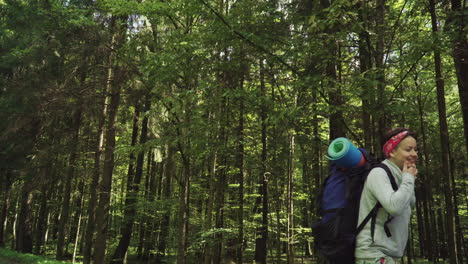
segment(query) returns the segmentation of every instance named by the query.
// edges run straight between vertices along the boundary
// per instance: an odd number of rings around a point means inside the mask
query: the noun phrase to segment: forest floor
[[[0,264],[69,264],[73,262],[69,261],[59,261],[48,258],[44,256],[40,256],[29,254],[22,254],[8,249],[0,248]],[[297,257],[295,263],[296,264],[313,264],[317,263],[316,259]],[[126,264],[147,264],[149,261],[143,261],[139,260],[135,257],[130,256],[127,260]],[[412,264],[428,264],[433,263],[426,260],[417,259],[419,260],[413,260]],[[169,258],[164,262],[168,264],[175,263],[175,259]],[[219,264],[235,264],[235,262],[226,260]],[[268,263],[278,263],[278,259],[273,259]],[[280,259],[279,263],[286,263],[286,259]],[[251,264],[254,262],[244,262],[244,264]],[[74,262],[77,264],[81,264],[81,262]],[[447,262],[436,262],[442,264]],[[409,263],[406,260],[405,263]],[[188,262],[190,263],[190,259]],[[151,261],[148,263],[152,263]]]

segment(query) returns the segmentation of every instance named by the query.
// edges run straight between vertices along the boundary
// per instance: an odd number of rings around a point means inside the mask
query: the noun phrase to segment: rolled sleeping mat
[[[337,166],[344,168],[353,168],[362,166],[365,162],[365,158],[361,151],[352,144],[348,139],[343,137],[339,137],[332,141],[328,148],[328,154],[327,158],[337,164]]]

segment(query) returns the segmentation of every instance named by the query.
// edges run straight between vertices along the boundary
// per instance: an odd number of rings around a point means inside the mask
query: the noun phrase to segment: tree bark
[[[81,124],[82,114],[81,107],[79,107],[74,114],[72,124],[73,134],[71,140],[70,154],[68,167],[68,171],[64,180],[63,198],[61,211],[61,215],[59,223],[57,245],[56,258],[60,260],[64,258],[64,249],[67,245],[65,242],[66,231],[69,217],[70,213],[70,206],[71,186],[75,171],[76,163],[78,153],[79,132]]]
[[[358,41],[360,73],[362,91],[361,95],[362,105],[362,125],[364,136],[364,147],[371,152],[375,154],[373,139],[371,114],[374,113],[372,102],[374,102],[374,88],[371,84],[371,79],[372,59],[370,38],[367,30],[369,21],[368,14],[368,8],[364,1],[359,1],[359,17],[363,25],[364,29],[359,32],[359,43]]]
[[[33,248],[32,239],[32,211],[31,209],[33,197],[32,188],[32,184],[28,178],[24,183],[21,189],[20,194],[20,204],[18,216],[16,224],[16,237],[15,250],[24,253],[32,253],[32,246]]]
[[[388,102],[385,101],[385,63],[384,59],[385,53],[385,10],[386,0],[376,0],[376,22],[375,20],[377,38],[375,56],[375,60],[376,74],[375,78],[377,82],[377,96],[375,109],[374,122],[377,122],[377,140],[374,141],[374,151],[377,153],[381,153],[382,148],[381,141],[387,129],[391,126],[391,122],[386,120],[386,113],[385,106]]]
[[[178,147],[182,158],[183,172],[179,182],[180,186],[179,209],[178,215],[179,219],[179,224],[178,229],[179,239],[177,247],[177,264],[185,264],[187,260],[188,236],[190,219],[189,218],[190,193],[191,175],[191,157],[187,150],[191,150],[191,145],[188,128],[184,128],[182,131],[178,130],[178,137],[182,137],[187,138],[184,143],[184,147],[179,142]],[[191,110],[192,104],[188,103],[185,106],[185,115],[183,120],[185,124],[190,124]]]
[[[3,193],[3,202],[0,213],[0,248],[5,246],[5,223],[7,220],[7,213],[10,206],[10,194],[11,186],[13,182],[12,175],[12,173],[10,169],[5,169],[2,176],[2,185],[1,185]]]
[[[452,27],[454,32],[453,47],[453,55],[456,71],[460,101],[462,112],[464,128],[464,132],[466,151],[465,153],[468,153],[468,47],[467,30],[466,1],[456,0],[451,0],[452,12],[448,22],[453,23]]]
[[[185,164],[184,169],[183,177],[180,188],[180,197],[179,220],[179,237],[177,255],[177,264],[185,264],[186,262],[188,242],[188,234],[189,216],[188,212],[189,208],[189,200],[190,194],[189,190],[190,180],[190,169],[189,164]]]
[[[227,180],[227,154],[225,150],[228,149],[228,138],[227,127],[229,123],[228,116],[228,101],[225,96],[222,96],[220,104],[220,110],[219,114],[220,118],[220,122],[219,141],[221,146],[220,163],[216,171],[215,194],[214,206],[215,216],[215,226],[216,230],[220,230],[224,227],[225,207],[225,203]],[[221,232],[216,232],[213,259],[213,263],[221,263],[225,249],[224,240],[224,234]],[[228,73],[223,71],[220,74],[219,80],[220,86],[227,90],[230,89],[230,78],[228,77]]]
[[[117,31],[113,35],[111,44],[112,50],[109,60],[109,66],[107,84],[109,87],[108,91],[109,101],[110,102],[108,112],[105,136],[105,141],[104,160],[102,177],[100,183],[98,184],[99,196],[98,209],[96,215],[96,226],[97,232],[94,247],[94,264],[104,263],[106,247],[108,227],[108,221],[110,209],[110,200],[112,185],[112,177],[114,166],[114,155],[117,113],[120,100],[121,84],[124,80],[115,78],[122,78],[119,68],[114,60],[116,56],[116,50],[122,45],[125,40],[126,24],[126,18],[118,18],[113,17],[111,23],[111,28]],[[115,24],[120,22],[120,26]]]
[[[238,175],[237,175],[239,186],[238,200],[239,204],[238,221],[238,226],[239,230],[238,235],[236,251],[237,251],[237,263],[243,263],[244,239],[244,223],[243,225],[244,217],[244,110],[245,106],[243,96],[239,100],[239,120],[237,128],[237,146],[236,163],[236,167],[238,171]],[[240,88],[242,95],[244,92],[244,76],[241,77],[240,84]]]
[[[207,232],[212,228],[213,211],[214,205],[214,197],[213,193],[215,193],[215,181],[216,169],[218,157],[217,150],[213,150],[213,152],[211,155],[211,161],[209,164],[208,173],[209,177],[208,188],[210,194],[208,198],[206,207],[207,207],[205,216],[204,231]],[[211,264],[213,255],[212,249],[206,242],[204,252],[204,264]],[[212,116],[210,113],[210,120]],[[214,137],[213,136],[212,141]]]
[[[293,179],[295,167],[294,166],[295,136],[291,133],[289,140],[289,147],[288,170],[288,179],[287,192],[288,196],[287,201],[288,220],[287,227],[287,264],[294,264],[295,253],[294,244],[294,198],[293,194],[294,188],[293,189],[294,183]]]
[[[134,152],[131,152],[129,158],[129,164],[127,173],[126,196],[124,207],[124,215],[123,224],[120,231],[121,237],[112,257],[111,263],[123,263],[124,259],[131,237],[131,232],[133,225],[133,219],[135,211],[134,205],[137,193],[134,191],[138,189],[138,186],[135,186],[136,177],[134,168],[135,158]],[[133,126],[132,131],[131,146],[135,147],[137,143],[139,122],[140,116],[140,108],[138,102],[135,107],[133,118]]]
[[[48,184],[43,184],[41,187],[41,193],[40,206],[36,226],[34,244],[34,251],[33,249],[34,254],[41,255],[41,248],[44,242],[44,238],[47,222],[47,216],[48,212],[47,203],[49,199],[50,187]],[[46,178],[51,166],[48,166],[44,169],[44,173]]]
[[[441,154],[442,172],[446,179],[443,184],[444,188],[444,193],[446,208],[446,222],[445,220],[447,234],[450,263],[454,264],[458,263],[458,255],[455,231],[453,198],[451,174],[449,159],[450,148],[449,145],[449,139],[444,88],[444,81],[442,76],[440,51],[436,48],[434,51],[435,75],[436,81],[438,108],[439,118],[439,128],[441,147]],[[429,0],[431,20],[432,24],[432,30],[437,39],[437,33],[438,31],[434,0]]]
[[[427,170],[426,173],[422,174],[423,183],[423,187],[422,198],[424,216],[423,217],[425,236],[425,240],[423,240],[423,246],[422,247],[427,256],[429,260],[434,261],[436,256],[436,254],[433,249],[434,249],[434,245],[437,245],[437,236],[433,236],[433,230],[437,229],[434,223],[434,219],[432,216],[430,208],[432,208],[433,201],[432,190],[432,176],[429,174],[430,170]],[[423,105],[421,91],[417,98],[419,114],[420,122],[420,130],[422,138],[422,147],[423,151],[422,159],[425,168],[430,168],[429,163],[426,129],[425,128]],[[416,82],[417,88],[419,86]]]
[[[259,191],[260,197],[257,201],[257,205],[261,204],[262,220],[260,226],[256,228],[255,256],[254,258],[256,262],[263,264],[267,263],[267,252],[268,230],[268,211],[269,213],[268,204],[268,176],[266,164],[267,164],[267,107],[265,102],[267,94],[266,93],[264,70],[264,66],[262,61],[260,61],[260,71],[261,91],[262,97],[260,117],[261,119],[261,140],[262,144],[261,161],[261,174],[259,178],[260,189]]]
[[[102,107],[102,110],[98,119],[97,135],[96,135],[98,139],[96,143],[94,154],[94,165],[91,180],[89,187],[89,198],[87,212],[87,221],[84,239],[83,259],[83,263],[87,264],[91,263],[92,255],[92,251],[94,243],[94,238],[96,219],[97,194],[97,190],[96,186],[98,186],[99,182],[101,166],[100,164],[102,158],[104,142],[105,124],[105,119],[107,115],[110,97],[109,96],[105,96]],[[106,85],[104,88],[103,94],[107,94],[109,85]]]
[[[168,146],[167,155],[165,162],[164,171],[164,176],[162,186],[163,187],[162,194],[162,199],[167,200],[171,198],[172,185],[172,181],[175,176],[175,168],[174,156],[176,149],[172,145]],[[164,207],[164,211],[161,222],[161,232],[157,247],[158,249],[156,257],[156,263],[161,263],[162,259],[165,255],[167,248],[169,231],[170,219],[171,214],[169,206]]]

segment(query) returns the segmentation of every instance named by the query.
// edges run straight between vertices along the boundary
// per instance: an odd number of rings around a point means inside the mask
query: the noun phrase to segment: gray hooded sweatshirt
[[[364,186],[360,202],[358,226],[379,201],[383,207],[378,210],[374,234],[374,242],[371,236],[371,221],[369,221],[358,235],[356,239],[356,244],[355,257],[358,259],[371,259],[389,256],[395,258],[402,258],[408,238],[408,227],[411,215],[411,208],[415,203],[414,187],[415,177],[409,173],[403,173],[399,167],[389,160],[384,160],[383,163],[388,166],[394,177],[399,187],[397,191],[394,191],[384,169],[380,168],[374,168],[369,174]],[[388,226],[392,236],[387,238],[384,228],[384,224],[390,214],[393,218]]]

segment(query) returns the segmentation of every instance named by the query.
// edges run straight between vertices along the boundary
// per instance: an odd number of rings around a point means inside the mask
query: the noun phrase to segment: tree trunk
[[[2,180],[2,185],[1,185],[3,193],[3,202],[0,213],[0,248],[5,246],[5,223],[7,220],[7,213],[10,206],[10,194],[11,186],[13,182],[12,175],[12,173],[10,169],[5,169],[4,174]]]
[[[408,229],[409,233],[408,242],[406,249],[407,260],[407,264],[412,264],[413,252],[413,226],[411,221],[410,221]]]
[[[41,193],[40,206],[36,226],[34,244],[34,254],[41,255],[41,248],[44,242],[44,238],[47,222],[47,216],[48,212],[47,203],[49,199],[50,188],[49,184],[43,184],[41,187]],[[47,178],[50,168],[50,164],[44,169],[44,173]]]
[[[144,259],[151,262],[154,255],[154,251],[156,247],[157,239],[157,233],[159,229],[157,219],[159,218],[157,210],[153,207],[150,207],[148,211],[150,217],[146,218],[147,222],[146,226],[148,227],[146,230],[144,245]],[[147,192],[146,201],[150,204],[154,204],[157,198],[158,192],[158,188],[157,184],[156,175],[159,167],[153,159],[151,162],[148,162],[147,169]],[[153,155],[149,154],[148,156],[150,157]]]
[[[424,252],[428,252],[425,256],[430,260],[434,262],[436,254],[434,252],[434,247],[437,243],[437,236],[433,236],[434,230],[438,229],[434,224],[434,218],[432,217],[430,208],[432,208],[433,201],[432,190],[432,176],[429,174],[430,170],[426,170],[426,173],[422,174],[421,176],[423,180],[422,193],[423,212],[424,212],[423,220],[425,228],[424,229],[425,233],[422,247]],[[422,146],[423,152],[422,159],[425,168],[430,168],[429,163],[427,144],[427,139],[424,118],[424,113],[423,109],[422,96],[421,91],[417,98],[419,114],[420,122],[420,130],[422,138]],[[419,86],[416,82],[417,88]]]
[[[190,179],[190,169],[189,164],[185,164],[184,172],[182,178],[180,189],[180,197],[179,220],[179,237],[177,255],[177,264],[184,264],[186,263],[188,240],[188,234],[189,216],[188,212],[189,208],[189,199],[190,195],[189,191]]]
[[[294,208],[294,202],[293,189],[294,183],[293,178],[295,169],[294,164],[295,136],[291,133],[289,141],[289,147],[288,170],[288,181],[287,192],[288,196],[287,201],[288,220],[287,227],[287,244],[288,242],[287,251],[287,264],[294,264],[295,253],[294,250]]]
[[[442,211],[444,210],[440,207],[437,211],[437,219],[436,219],[438,230],[439,241],[438,246],[438,258],[446,259],[447,258],[449,253],[448,254],[447,235],[446,229],[447,225],[445,225],[444,221],[446,218],[444,219]]]
[[[386,0],[376,0],[376,11],[375,15],[376,21],[375,20],[376,27],[377,41],[376,45],[375,58],[376,76],[375,76],[377,83],[377,96],[375,108],[374,122],[377,122],[377,138],[374,142],[374,150],[377,153],[381,153],[382,148],[381,141],[387,129],[393,125],[386,118],[386,113],[385,106],[387,103],[385,100],[385,63],[384,59],[385,53],[385,37],[386,33],[385,31],[386,25],[385,18]]]
[[[463,263],[463,259],[464,253],[463,233],[462,228],[460,222],[459,208],[458,204],[459,202],[458,198],[458,194],[456,186],[455,175],[455,166],[453,162],[452,153],[449,153],[449,160],[452,161],[451,166],[451,172],[452,187],[453,201],[454,223],[454,228],[456,236],[456,241],[458,256],[458,261],[459,263]]]
[[[172,186],[172,180],[175,176],[175,166],[174,157],[176,150],[171,144],[169,147],[168,145],[167,156],[165,161],[164,172],[164,177],[163,182],[161,186],[163,187],[162,194],[162,200],[168,200],[171,198]],[[170,219],[171,214],[169,206],[165,206],[164,211],[161,222],[161,231],[157,248],[158,248],[158,252],[156,256],[156,263],[161,263],[167,249],[169,231]]]
[[[20,192],[20,204],[18,216],[16,224],[16,237],[15,250],[24,253],[32,253],[32,210],[31,210],[33,195],[30,180],[26,180],[23,185]]]
[[[375,102],[373,88],[371,84],[371,77],[372,61],[371,46],[368,28],[369,19],[368,18],[368,8],[366,5],[362,6],[367,2],[363,1],[359,5],[359,17],[364,28],[359,34],[359,62],[362,81],[361,82],[362,92],[361,96],[362,104],[362,124],[364,136],[364,147],[371,152],[376,153],[373,149],[374,144],[372,140],[373,136],[372,129],[371,130],[372,124],[371,113],[373,113],[373,106],[371,102]]]
[[[118,245],[114,252],[111,263],[123,263],[124,259],[128,246],[130,242],[131,235],[131,231],[133,226],[133,218],[135,214],[135,210],[134,205],[137,193],[135,192],[135,188],[138,189],[138,186],[135,186],[135,172],[134,168],[135,156],[131,151],[129,159],[129,165],[127,173],[127,177],[126,196],[124,207],[124,215],[123,224],[120,231],[121,237],[119,241]],[[140,111],[139,103],[137,102],[134,113],[133,120],[133,125],[131,142],[131,146],[135,147],[137,143]]]
[[[148,242],[151,238],[150,234],[151,232],[152,214],[152,210],[144,206],[142,214],[146,216],[140,221],[139,232],[139,240],[137,252],[138,258],[147,261],[149,258],[147,247],[148,246]],[[148,172],[145,178],[144,191],[144,201],[151,201],[151,174]],[[148,165],[152,165],[149,162]]]
[[[344,104],[343,99],[342,92],[339,84],[339,80],[337,72],[339,65],[338,59],[339,47],[335,38],[336,28],[331,27],[327,27],[323,33],[325,39],[323,40],[324,46],[323,48],[326,49],[326,56],[329,58],[326,63],[324,71],[325,73],[325,77],[322,85],[328,87],[329,113],[329,139],[332,140],[338,137],[346,137],[345,128],[345,124],[343,116],[343,110],[342,108]],[[331,1],[320,1],[321,9],[326,10],[330,7]],[[324,16],[322,19],[326,19]]]
[[[206,208],[207,206],[204,227],[204,231],[207,232],[212,228],[213,210],[214,206],[214,202],[215,184],[216,167],[217,165],[218,155],[216,150],[213,150],[213,153],[211,155],[211,162],[209,163],[208,174],[209,175],[208,190],[210,194],[208,198]],[[212,248],[206,242],[204,250],[204,264],[211,264],[213,255]],[[210,113],[210,119],[212,116]]]
[[[110,207],[110,202],[113,168],[114,170],[114,155],[117,113],[120,99],[121,82],[125,81],[120,79],[122,74],[114,61],[116,56],[116,50],[122,45],[125,40],[126,24],[126,18],[118,18],[113,17],[111,23],[111,28],[118,30],[113,35],[111,44],[112,50],[109,60],[108,78],[107,82],[110,100],[108,112],[105,136],[105,141],[104,160],[102,177],[100,183],[98,184],[99,196],[98,209],[96,215],[96,226],[97,232],[94,247],[94,264],[104,263],[106,247]],[[120,26],[115,25],[119,20]]]
[[[94,155],[94,165],[92,175],[91,182],[89,186],[89,198],[87,212],[87,221],[84,239],[83,259],[83,263],[87,264],[91,263],[93,244],[94,246],[94,236],[96,220],[97,191],[96,187],[99,183],[101,164],[100,166],[103,152],[105,127],[105,117],[107,116],[110,97],[106,95],[102,106],[102,110],[98,119],[97,137],[98,139],[96,143]],[[108,85],[106,85],[104,89],[103,94],[107,94],[108,90]]]
[[[267,166],[266,168],[267,160],[267,107],[265,102],[262,102],[260,115],[261,121],[261,140],[262,144],[261,163],[262,170],[259,179],[259,185],[261,186],[259,191],[260,197],[257,201],[261,203],[262,220],[260,225],[257,229],[256,241],[255,248],[255,258],[254,258],[257,263],[265,264],[267,261],[267,252],[268,230],[268,183]],[[262,97],[263,101],[266,100],[266,92],[264,72],[264,66],[262,61],[260,61],[260,70],[261,92]]]
[[[461,104],[463,118],[466,153],[468,153],[468,43],[466,26],[467,27],[466,5],[466,1],[456,0],[451,0],[452,12],[452,17],[448,19],[454,23],[453,28],[454,33],[453,46],[453,55],[456,71],[460,101],[460,106]]]
[[[444,89],[444,82],[441,70],[441,60],[440,53],[436,48],[434,51],[434,57],[436,80],[437,95],[439,118],[439,126],[440,132],[442,172],[446,179],[443,184],[444,188],[444,193],[446,208],[446,221],[448,246],[451,264],[456,264],[458,256],[457,250],[455,230],[453,199],[451,173],[449,161],[449,155],[450,151],[449,144],[449,137],[446,111],[446,107]],[[438,31],[434,0],[429,0],[432,25],[432,30],[437,39],[437,33]]]
[[[177,264],[185,264],[187,260],[188,237],[189,217],[190,194],[191,174],[191,158],[189,153],[184,150],[191,150],[191,145],[188,128],[184,128],[182,132],[178,131],[178,136],[181,137],[187,138],[184,143],[185,148],[179,143],[178,145],[179,151],[182,157],[183,168],[183,172],[180,181],[179,180],[180,186],[179,209],[178,215],[179,219],[179,223],[178,230],[179,238],[177,249]],[[192,105],[188,102],[185,107],[185,116],[183,120],[185,124],[190,124],[191,109]]]
[[[63,193],[64,197],[63,198],[61,210],[61,215],[58,230],[58,235],[56,257],[59,260],[64,258],[64,247],[68,246],[65,242],[66,230],[70,212],[69,213],[70,206],[71,186],[75,171],[76,163],[78,153],[79,132],[81,124],[82,114],[81,107],[79,107],[77,111],[74,113],[72,122],[73,134],[71,140],[70,155],[68,167],[68,171],[65,178],[63,182],[64,186]]]
[[[220,119],[220,123],[219,140],[221,145],[220,164],[216,170],[215,197],[214,203],[215,213],[215,226],[216,230],[221,230],[224,226],[226,190],[227,184],[227,154],[224,150],[228,149],[228,142],[227,127],[230,121],[228,117],[228,108],[226,96],[222,96],[220,104],[220,109],[219,113]],[[213,258],[213,263],[221,263],[225,249],[224,238],[224,234],[221,232],[216,232]],[[226,90],[230,88],[230,80],[227,72],[221,72],[219,79],[220,85]]]
[[[236,250],[237,252],[237,263],[243,263],[244,239],[244,223],[243,225],[244,217],[244,106],[244,99],[242,96],[239,100],[239,122],[237,128],[237,144],[236,163],[236,167],[238,171],[238,175],[237,175],[239,186],[239,196],[238,200],[239,204],[238,219],[238,227],[239,229]],[[241,77],[240,84],[240,88],[242,95],[244,92],[244,76]]]

